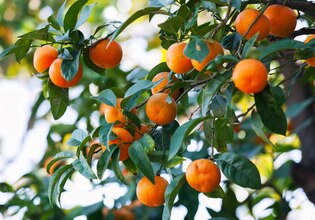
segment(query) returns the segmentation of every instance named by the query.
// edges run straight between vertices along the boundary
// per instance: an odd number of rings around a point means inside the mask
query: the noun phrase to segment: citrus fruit
[[[155,181],[155,184],[151,183],[149,179],[148,178],[144,176],[138,183],[136,189],[136,193],[138,198],[141,203],[147,206],[152,207],[157,207],[163,205],[165,201],[164,194],[166,189],[168,185],[168,183],[164,178],[160,176],[156,176],[154,177]]]
[[[40,73],[42,73],[48,69],[52,63],[52,62],[58,58],[58,50],[53,47],[49,45],[45,45],[45,46],[40,47],[35,51],[33,59],[33,65],[36,71]]]
[[[167,50],[166,55],[166,63],[169,68],[175,73],[179,74],[183,74],[189,71],[194,68],[193,67],[191,61],[191,59],[187,57],[184,53],[185,46],[188,45],[184,42],[178,42],[180,43],[175,43],[170,46]]]
[[[186,171],[186,179],[189,185],[197,191],[206,193],[214,191],[219,185],[221,178],[220,170],[219,169],[217,165],[210,160],[206,159],[198,159],[189,164],[189,165]]]
[[[313,67],[315,67],[315,56],[312,57],[305,60],[305,62],[309,65]],[[310,41],[315,38],[315,34],[308,36],[304,42],[304,43],[308,43]]]
[[[112,145],[116,144],[120,149],[120,155],[119,160],[123,161],[129,158],[129,154],[128,152],[129,148],[133,141],[133,137],[130,133],[129,131],[124,128],[118,127],[114,127],[113,126],[112,131],[117,137],[115,139],[111,140],[108,141],[109,146]]]
[[[170,88],[168,89],[164,89],[169,83],[169,73],[167,72],[161,72],[154,76],[154,77],[152,80],[152,82],[156,82],[160,81],[160,83],[153,88],[151,90],[152,94],[155,94],[161,92],[169,94],[171,90]],[[175,100],[180,94],[180,90],[178,89],[172,93],[172,96]],[[177,79],[173,74],[172,79],[172,81],[176,81]]]

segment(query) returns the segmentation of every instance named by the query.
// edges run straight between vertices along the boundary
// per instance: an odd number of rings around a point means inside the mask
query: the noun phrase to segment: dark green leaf
[[[204,195],[210,198],[221,198],[223,199],[225,195],[225,193],[221,187],[219,186],[215,189],[216,190],[209,193],[204,193]]]
[[[201,117],[203,118],[199,118],[191,120],[178,127],[175,132],[171,139],[170,147],[170,151],[169,155],[168,160],[170,160],[176,155],[191,132],[199,123],[207,119],[209,117]]]
[[[53,164],[54,164],[58,161],[66,159],[73,158],[75,157],[75,154],[71,151],[62,151],[64,152],[60,152],[56,154],[53,158],[47,165],[46,169],[47,173],[50,173],[50,170]]]
[[[79,159],[76,160],[72,162],[73,167],[82,175],[88,179],[95,179],[97,178],[92,169],[88,164],[86,160],[82,154],[81,154]]]
[[[120,149],[120,148],[115,149],[117,150],[112,150],[114,151],[112,157],[112,168],[116,176],[122,183],[127,184],[124,178],[119,165]]]
[[[287,127],[287,122],[286,117],[283,111],[281,106],[278,106],[278,104],[269,87],[267,86],[262,92],[254,94],[257,110],[261,118],[261,119],[265,126],[273,132],[280,134],[285,135]],[[281,99],[280,102],[282,102]]]
[[[233,127],[226,119],[220,118],[215,121],[215,135],[217,135],[219,139],[221,139],[227,142],[233,142],[234,133],[233,128]]]
[[[50,202],[50,204],[54,204],[56,200],[57,195],[54,193],[56,186],[60,180],[61,177],[63,173],[64,173],[68,170],[74,167],[71,165],[64,165],[66,166],[62,166],[55,171],[50,180],[48,188],[48,198]]]
[[[154,171],[152,166],[146,153],[144,148],[140,142],[138,141],[134,141],[131,146],[130,146],[128,151],[131,159],[135,164],[139,171],[145,176],[153,183],[155,183],[154,178]]]
[[[48,21],[49,23],[54,29],[59,30],[60,30],[60,26],[58,22],[54,17],[53,15],[52,15],[48,17]]]
[[[19,39],[15,44],[16,47],[15,54],[16,61],[20,63],[20,62],[25,56],[29,50],[31,45],[32,41],[31,39]]]
[[[117,146],[114,147],[110,150],[112,151],[105,150],[102,155],[97,164],[97,175],[100,180],[103,178],[103,175],[108,166],[110,160],[114,151],[116,150]]]
[[[143,92],[141,89],[140,91],[139,91],[131,96],[128,97],[123,99],[121,103],[121,108],[123,108],[125,110],[130,111],[135,107],[137,106],[138,101],[140,98]]]
[[[64,27],[65,31],[75,28],[78,19],[78,15],[82,8],[88,1],[89,0],[78,0],[73,4],[72,4],[68,10],[65,15],[64,22]]]
[[[60,7],[57,13],[57,21],[60,26],[63,27],[63,15],[66,3],[68,2],[66,1],[64,1],[62,5]]]
[[[211,101],[215,94],[219,91],[221,87],[231,76],[231,72],[225,72],[227,73],[217,75],[209,82],[204,90],[203,89],[202,96],[202,100],[201,111],[203,116],[205,116],[207,114],[209,107],[209,105]]]
[[[96,4],[92,4],[84,6],[81,12],[77,22],[75,28],[76,29],[86,22],[90,15],[92,10],[95,5]]]
[[[156,74],[157,75],[158,73],[165,72],[169,72],[170,70],[167,65],[166,62],[163,62],[159,64],[152,68],[148,74],[147,73],[147,78],[145,79],[150,80],[152,80]]]
[[[263,131],[264,125],[258,113],[254,111],[251,115],[251,124],[252,128],[258,136],[262,138],[264,142],[265,142],[275,147],[275,146],[267,137]]]
[[[130,97],[131,96],[141,91],[143,92],[144,91],[153,88],[155,84],[148,80],[142,80],[140,81],[139,81],[129,88],[126,92],[124,98]]]
[[[68,144],[72,146],[80,146],[83,141],[87,136],[87,134],[84,130],[80,129],[75,129],[77,130],[73,131],[71,138],[67,141],[67,145]]]
[[[14,188],[9,184],[5,182],[1,182],[0,185],[0,192],[4,193],[11,192],[15,192]]]
[[[315,48],[304,48],[302,49],[298,49],[294,55],[294,58],[297,59],[306,59],[311,58],[315,56]]]
[[[241,42],[242,36],[240,35],[236,32],[235,33],[228,35],[227,35],[221,40],[221,44],[224,48],[225,49],[232,51],[237,50],[239,46],[239,45]]]
[[[102,126],[101,127],[99,132],[99,136],[101,144],[105,146],[108,146],[108,142],[110,139],[111,132],[114,125],[115,124],[106,124]]]
[[[144,149],[145,152],[148,153],[152,152],[153,151],[155,147],[155,143],[153,139],[150,135],[146,134],[145,134],[138,140]]]
[[[262,60],[268,56],[276,52],[283,50],[288,50],[290,49],[295,50],[298,48],[300,49],[308,47],[303,42],[290,39],[284,39],[286,40],[281,40],[269,45],[268,47],[264,48],[263,52],[262,53],[259,57],[260,60]]]
[[[128,119],[131,119],[129,120],[139,128],[141,127],[141,122],[137,115],[136,115],[129,111],[125,110],[123,110],[123,114],[126,116],[127,116]]]
[[[69,103],[68,89],[58,87],[51,82],[49,84],[49,99],[51,107],[51,111],[53,116],[55,120],[57,120],[62,117],[66,110]]]
[[[72,166],[72,168],[67,170],[63,173],[62,174],[59,179],[58,183],[56,187],[57,192],[56,193],[58,202],[61,206],[60,200],[61,196],[62,191],[63,193],[64,186],[69,178],[70,178],[75,171],[75,170]]]
[[[199,61],[197,62],[201,62],[206,58],[210,51],[205,41],[201,39],[197,38],[191,38],[191,39],[187,45],[186,46],[184,52],[185,55],[190,58]]]
[[[106,89],[102,91],[101,91],[97,97],[95,97],[97,100],[110,106],[111,106],[115,107],[116,105],[116,96],[114,92],[110,89]]]
[[[237,11],[241,11],[241,8],[242,0],[231,0],[233,1],[229,0],[222,0],[222,1],[232,5],[236,10],[237,8]]]
[[[164,220],[168,220],[170,217],[174,202],[177,195],[179,191],[183,186],[186,182],[186,178],[185,175],[182,175],[175,177],[171,182],[166,189],[165,194],[165,205],[163,210],[162,219]]]
[[[238,155],[235,153],[229,152],[224,153],[219,155],[215,155],[215,160],[221,170],[227,178],[236,184],[241,186],[244,187],[248,187],[254,189],[259,189],[261,186],[261,182],[260,175],[257,168],[256,167],[250,160],[245,157]]]
[[[247,41],[243,49],[242,53],[242,57],[243,59],[247,58],[247,56],[250,51],[250,48],[251,50],[253,46],[256,41],[256,40],[259,35],[259,33],[257,33],[251,37],[250,40]]]
[[[147,7],[149,8],[142,9],[136,12],[132,15],[118,28],[116,30],[113,34],[111,38],[111,42],[112,41],[127,27],[133,22],[139,18],[146,15],[155,14],[163,14],[166,12],[162,10],[159,10],[159,8],[153,7]]]
[[[79,62],[81,51],[82,50],[74,50],[70,51],[70,53],[73,58],[74,59],[68,60],[63,60],[61,65],[62,75],[67,81],[71,81],[76,75],[79,69]]]
[[[12,54],[17,53],[15,52],[19,49],[18,48],[16,45],[12,45],[14,46],[11,46],[7,48],[0,53],[0,59],[1,59]]]
[[[20,35],[19,38],[23,39],[36,40],[40,40],[52,42],[55,42],[55,40],[52,35],[52,34],[49,33],[49,25],[44,26],[46,27],[40,29],[29,32],[23,35]]]
[[[130,158],[129,158],[125,160],[124,159],[123,164],[124,164],[128,171],[135,175],[136,175],[138,171],[136,166]]]

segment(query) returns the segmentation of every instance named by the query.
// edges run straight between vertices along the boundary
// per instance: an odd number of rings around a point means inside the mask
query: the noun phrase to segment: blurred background
[[[11,205],[9,209],[6,205],[13,195],[0,190],[0,219],[22,219],[26,212],[33,209],[33,215],[27,216],[38,216],[32,219],[51,219],[51,215],[57,219],[62,216],[66,216],[66,212],[50,206],[47,199],[47,188],[49,177],[44,168],[48,160],[59,150],[75,149],[65,144],[74,128],[74,122],[79,128],[87,129],[87,124],[84,118],[77,120],[86,111],[94,110],[90,117],[90,124],[97,124],[99,116],[98,106],[90,102],[74,102],[63,117],[59,121],[54,120],[49,112],[49,103],[41,97],[42,81],[33,76],[32,57],[34,50],[26,57],[19,65],[12,56],[0,61],[0,182],[5,182],[16,187],[23,186],[20,198],[23,202],[16,200],[17,206]],[[126,77],[129,72],[127,80],[133,80],[131,76],[144,74],[160,62],[165,60],[165,50],[161,48],[158,36],[159,28],[156,26],[167,18],[161,15],[154,17],[149,24],[147,19],[140,19],[124,31],[119,37],[124,53],[119,75]],[[57,11],[63,1],[43,0],[0,0],[0,52],[14,43],[19,35],[32,30],[43,23],[52,14]],[[72,210],[69,219],[87,219],[87,215],[91,213],[91,205],[102,203],[108,208],[103,211],[113,208],[116,200],[128,192],[128,188],[115,183],[109,183],[104,187],[96,187],[78,173],[66,185],[66,192],[62,193],[61,202],[63,210]],[[99,25],[113,21],[124,21],[135,11],[147,6],[148,2],[144,0],[133,1],[129,0],[90,1],[90,3],[97,3],[87,23],[79,29],[88,37]],[[273,136],[269,138],[273,141],[285,145],[290,145],[293,149],[287,153],[283,153],[274,161],[266,154],[259,154],[254,160],[262,175],[266,180],[274,167],[283,169],[277,173],[283,176],[283,187],[291,186],[292,181],[289,176],[287,167],[282,165],[300,161],[301,157],[299,138],[294,133],[284,138]],[[315,208],[300,188],[293,187],[282,194],[291,210],[287,219],[315,219]],[[271,194],[256,205],[251,214],[245,206],[238,206],[237,213],[238,219],[266,219],[274,209],[270,209],[279,198],[279,194]],[[245,122],[236,135],[242,137],[245,148],[240,149],[249,154],[254,155],[266,145],[263,141],[251,134]],[[195,219],[207,219],[210,217],[207,207],[219,212],[223,199],[211,199],[201,194],[198,196],[200,203]],[[233,186],[236,198],[240,203],[248,198],[250,192],[240,187]],[[188,209],[181,205],[173,209],[172,219],[183,219]],[[81,95],[85,85],[81,85],[70,90],[71,101]],[[87,86],[91,94],[97,94],[99,88],[93,83]],[[187,150],[191,151],[198,149],[198,143],[192,142]],[[41,192],[40,199],[32,200],[35,193]],[[90,77],[96,80],[105,80],[91,73]],[[39,216],[43,210],[48,213],[44,216]],[[106,35],[111,30],[107,30],[102,34]],[[208,19],[206,13],[202,19]],[[243,105],[248,106],[245,99]],[[300,22],[299,27],[305,25]],[[84,210],[80,207],[89,207]],[[188,160],[183,166],[187,166]],[[111,176],[109,171],[106,175]],[[135,206],[139,204],[129,204]]]

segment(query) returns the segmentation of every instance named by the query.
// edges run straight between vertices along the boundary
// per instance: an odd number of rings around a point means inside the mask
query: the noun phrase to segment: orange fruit
[[[49,69],[49,76],[52,82],[57,86],[63,88],[68,88],[77,84],[81,79],[83,74],[82,65],[83,64],[79,64],[79,67],[77,72],[75,76],[71,81],[67,81],[62,75],[61,69],[62,59],[56,59],[51,65]]]
[[[246,59],[237,63],[237,64],[234,69],[232,74],[232,78],[236,87],[241,91],[248,94],[253,93],[257,93],[263,90],[267,84],[268,71],[263,63],[255,59]]]
[[[183,74],[193,69],[192,62],[191,64],[191,59],[187,57],[184,53],[185,46],[188,45],[184,42],[178,42],[180,43],[175,43],[170,46],[167,50],[166,55],[166,63],[169,68],[175,73],[179,74]]]
[[[45,45],[45,46],[40,47],[35,51],[33,59],[33,65],[36,71],[40,73],[42,73],[48,69],[55,59],[56,60],[58,57],[58,50],[53,47],[49,45]]]
[[[114,220],[135,220],[135,216],[133,212],[130,210],[124,207],[121,208],[116,210],[113,210],[112,212],[114,216]]]
[[[175,119],[177,112],[177,105],[175,101],[172,97],[170,97],[165,93],[156,93],[149,98],[146,104],[146,106],[145,110],[148,117],[151,121],[157,124],[162,125],[166,125],[171,123]],[[167,102],[170,101],[170,103]]]
[[[148,126],[144,124],[141,124],[141,128],[140,130],[136,127],[134,135],[134,140],[139,140],[144,134],[149,132],[150,130]]]
[[[155,75],[155,76],[152,80],[152,82],[156,82],[160,81],[160,83],[158,85],[151,89],[152,94],[157,94],[155,93],[161,92],[169,94],[171,90],[170,88],[168,89],[163,90],[169,83],[169,79],[168,77],[169,73],[167,72],[162,72]],[[175,100],[180,94],[180,89],[176,90],[172,93],[172,96]],[[172,81],[176,81],[177,79],[173,74],[172,79]]]
[[[97,66],[101,68],[113,68],[119,65],[120,62],[122,58],[123,53],[120,44],[115,41],[113,41],[109,44],[110,39],[105,39],[95,43],[92,47],[89,48],[89,56],[92,62]]]
[[[258,37],[256,41],[259,41],[267,37],[270,31],[270,23],[268,19],[264,14],[260,15],[260,13],[258,10],[254,9],[245,9],[238,15],[235,21],[236,29],[239,34],[244,37],[248,40],[249,39],[254,35],[259,32],[259,33]],[[254,22],[259,15],[260,16],[254,24]]]
[[[315,56],[312,57],[305,60],[305,62],[309,65],[313,67],[315,67]],[[308,36],[304,42],[304,43],[308,43],[310,41],[315,38],[315,34]]]
[[[129,148],[133,141],[134,140],[133,137],[128,130],[125,129],[120,127],[114,127],[113,126],[112,131],[117,137],[117,138],[108,141],[109,146],[115,144],[120,148],[120,155],[119,160],[123,161],[129,158],[129,154],[128,152]]]
[[[293,9],[283,5],[271,5],[265,10],[264,14],[269,20],[271,26],[270,30],[270,34],[275,36],[278,37],[282,37],[282,38],[290,36],[294,31],[297,23],[297,16],[293,10]]]
[[[209,52],[205,59],[201,62],[200,62],[196,60],[192,59],[192,61],[191,61],[193,66],[196,70],[201,71],[209,62],[215,58],[216,58],[217,55],[222,54],[223,56],[224,52],[224,51],[222,47],[219,42],[218,42],[214,40],[208,40],[204,42],[206,43],[209,50]]]
[[[189,185],[197,191],[206,193],[214,191],[219,185],[221,178],[221,174],[219,169],[217,165],[210,160],[206,159],[198,159],[189,164],[189,165],[186,171],[186,178]]]
[[[104,114],[106,122],[109,123],[114,123],[117,121],[119,121],[121,123],[116,125],[119,126],[123,127],[125,123],[126,125],[126,119],[122,112],[121,106],[120,106],[122,99],[123,98],[117,98],[116,101],[116,107],[111,106],[104,103],[101,104],[100,109],[100,113],[103,114]]]
[[[147,206],[152,207],[157,207],[163,205],[165,201],[164,194],[166,189],[169,184],[168,183],[164,178],[160,176],[156,176],[154,177],[155,181],[155,184],[151,183],[149,179],[148,178],[144,176],[138,183],[136,189],[136,193],[138,198],[141,203]]]

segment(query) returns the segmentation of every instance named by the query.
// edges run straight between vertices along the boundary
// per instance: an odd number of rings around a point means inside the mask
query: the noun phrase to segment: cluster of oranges
[[[68,81],[63,76],[61,67],[63,60],[60,58],[58,58],[59,54],[57,49],[50,45],[45,45],[35,50],[33,60],[33,64],[36,71],[40,73],[44,73],[48,71],[49,77],[52,82],[57,86],[63,88],[68,88],[73,86],[77,84],[81,80],[83,73],[82,63],[79,63],[78,69],[75,75],[72,80]],[[112,68],[116,66],[120,63],[122,56],[122,50],[119,44],[115,40],[109,44],[109,39],[103,39],[93,44],[89,49],[89,56],[92,62],[97,66],[103,68]]]

